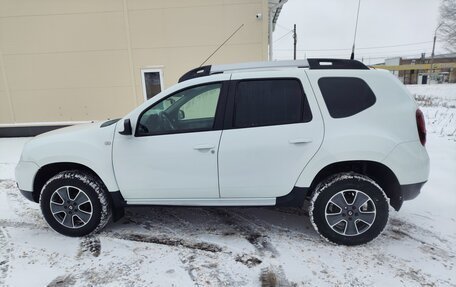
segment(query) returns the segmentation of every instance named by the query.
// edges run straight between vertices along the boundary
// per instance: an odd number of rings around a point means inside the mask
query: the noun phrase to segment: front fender
[[[74,163],[86,166],[95,172],[103,182],[109,191],[115,191],[119,190],[114,174],[112,164],[112,142],[115,124],[105,127],[100,127],[100,122],[86,125],[79,125],[50,132],[39,136],[33,139],[25,145],[21,159],[21,161],[33,162],[40,167],[56,163]]]

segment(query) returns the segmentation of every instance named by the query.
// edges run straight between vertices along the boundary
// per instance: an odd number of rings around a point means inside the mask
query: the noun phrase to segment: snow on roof
[[[274,9],[276,6],[275,11],[272,11],[273,18],[272,21],[273,26],[272,29],[274,32],[276,24],[278,20],[282,8],[281,4],[278,8],[277,5],[278,4],[284,2],[284,0],[270,0],[268,1],[269,7],[269,9]]]
[[[456,58],[456,53],[449,53],[445,54],[436,55],[433,57],[437,59],[440,58]]]

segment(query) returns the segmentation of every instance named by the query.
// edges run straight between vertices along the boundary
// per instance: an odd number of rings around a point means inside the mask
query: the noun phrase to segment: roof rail
[[[306,60],[309,62],[309,68],[312,69],[359,69],[368,70],[369,68],[361,62],[357,61],[358,60],[340,59],[317,58],[310,58]]]
[[[288,67],[303,68],[309,67],[309,63],[305,60],[283,60],[279,61],[259,62],[250,62],[234,64],[217,65],[213,65],[203,66],[193,69],[184,74],[179,80],[179,82],[199,77],[215,74],[233,71],[237,71],[257,69],[286,68]]]
[[[179,80],[179,82],[191,79],[205,76],[233,71],[254,70],[261,70],[277,68],[298,68],[321,69],[370,69],[359,61],[342,59],[333,59],[311,58],[313,59],[301,60],[287,60],[263,62],[251,62],[235,64],[217,65],[212,65],[202,66],[191,70],[184,74]]]
[[[211,74],[211,65],[205,65],[207,66],[202,66],[191,70],[187,72],[179,78],[178,82],[186,81],[187,80],[204,76],[207,76]]]
[[[216,73],[233,71],[237,71],[257,69],[285,68],[305,68],[310,66],[307,60],[282,60],[278,61],[249,62],[236,64],[216,65],[211,67],[211,73]]]

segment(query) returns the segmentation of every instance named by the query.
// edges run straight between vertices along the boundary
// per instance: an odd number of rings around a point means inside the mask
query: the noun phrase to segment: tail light
[[[425,146],[426,142],[426,129],[424,115],[420,109],[417,109],[416,112],[416,120],[419,138],[422,145]]]

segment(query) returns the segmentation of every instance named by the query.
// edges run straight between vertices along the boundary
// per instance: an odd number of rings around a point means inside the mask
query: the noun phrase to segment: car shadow
[[[321,241],[321,239],[313,228],[309,218],[307,210],[294,208],[258,207],[177,207],[155,206],[145,207],[126,207],[125,216],[114,224],[107,226],[107,232],[115,234],[117,238],[132,240],[157,242],[159,238],[168,238],[171,243],[177,243],[173,240],[193,239],[213,237],[225,239],[245,239],[261,252],[274,252],[273,238],[286,236],[303,240],[316,241]]]

